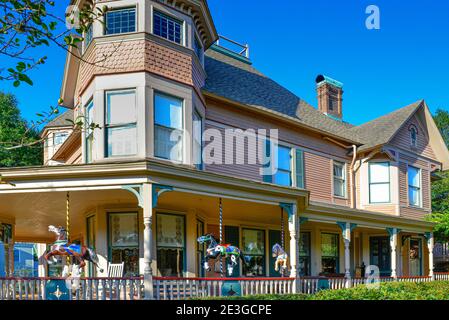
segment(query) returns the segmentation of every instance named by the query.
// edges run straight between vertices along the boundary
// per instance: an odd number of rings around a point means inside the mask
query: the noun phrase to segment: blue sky
[[[344,83],[343,109],[345,121],[359,124],[392,111],[420,99],[425,99],[433,112],[438,108],[449,109],[449,0],[372,0],[368,1],[326,0],[292,0],[284,1],[262,0],[209,0],[209,4],[218,32],[223,35],[250,45],[251,57],[255,67],[313,105],[317,105],[314,78],[319,74],[326,74]],[[0,83],[0,89],[15,93],[18,97],[23,114],[29,119],[34,118],[34,113],[47,109],[49,105],[54,105],[59,97],[62,76],[66,53],[56,47],[45,53],[49,58],[47,64],[32,72],[31,76],[35,83],[33,87],[23,84],[17,89],[6,83]],[[369,30],[365,27],[366,7],[373,4],[380,8],[380,30]],[[65,8],[61,0],[56,10],[62,16]],[[0,58],[0,65],[8,63],[4,58]]]

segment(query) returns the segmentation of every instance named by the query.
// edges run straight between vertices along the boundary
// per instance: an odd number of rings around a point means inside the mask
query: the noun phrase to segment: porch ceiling
[[[25,193],[0,194],[0,218],[7,219],[15,221],[15,231],[16,239],[22,241],[41,241],[45,242],[54,240],[53,235],[48,232],[48,225],[60,225],[65,226],[66,222],[66,192],[29,192]],[[83,230],[85,214],[91,210],[95,210],[96,206],[122,204],[137,204],[136,197],[129,192],[124,190],[91,190],[87,191],[70,191],[70,217],[73,230]]]
[[[224,198],[222,199],[223,217],[225,223],[231,221],[248,222],[262,224],[280,225],[280,218],[281,210],[279,205]],[[219,198],[210,196],[174,191],[175,192],[167,192],[161,195],[158,201],[157,210],[161,211],[168,210],[182,212],[189,210],[196,210],[198,215],[202,216],[211,223],[218,223],[219,211]],[[287,218],[287,213],[284,213],[284,217]]]

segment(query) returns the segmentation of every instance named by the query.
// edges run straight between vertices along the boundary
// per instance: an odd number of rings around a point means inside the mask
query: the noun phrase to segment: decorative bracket
[[[134,194],[136,197],[138,201],[138,206],[142,208],[143,208],[143,204],[142,189],[142,185],[124,185],[123,187],[122,185],[122,189],[126,190]]]
[[[338,221],[336,222],[338,226],[339,226],[342,231],[343,238],[345,236],[346,224],[348,223],[344,222],[340,222]],[[350,226],[349,231],[352,232],[357,226],[358,225],[354,223],[350,223]]]
[[[162,185],[154,184],[152,190],[152,206],[153,208],[157,207],[158,199],[164,192],[173,191],[173,187],[171,186]]]
[[[402,236],[402,246],[404,246],[404,245],[407,240],[411,238],[411,235],[406,235]]]
[[[291,203],[279,203],[279,205],[282,209],[286,211],[288,215],[288,221],[290,222],[292,221],[293,213],[293,204]]]
[[[309,218],[305,217],[299,217],[299,225],[301,225],[307,222],[308,222]]]
[[[391,238],[393,235],[393,230],[396,229],[396,234],[399,234],[402,230],[398,228],[395,228],[387,227],[386,230]]]

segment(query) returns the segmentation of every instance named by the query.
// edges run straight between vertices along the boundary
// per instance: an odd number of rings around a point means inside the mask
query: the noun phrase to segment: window
[[[84,50],[86,50],[91,42],[93,38],[93,24],[90,24],[90,25],[86,31],[85,35],[84,36]]]
[[[200,277],[204,277],[205,270],[203,265],[203,261],[207,247],[205,243],[201,244],[198,242],[196,242],[197,265],[197,269]],[[196,225],[197,229],[197,233],[196,234],[197,238],[205,234],[205,229],[204,222],[198,219]]]
[[[93,136],[93,130],[91,126],[93,119],[93,102],[92,100],[87,104],[85,112],[85,143],[86,159],[86,163],[91,163],[92,161]]]
[[[109,244],[109,259],[111,263],[120,263],[124,262],[124,270],[125,276],[135,276],[139,274],[139,244],[138,221],[138,217],[137,213],[111,213],[108,215],[109,237],[108,236]]]
[[[168,214],[157,214],[157,268],[161,276],[170,276],[181,277],[183,276],[185,260],[185,217],[180,215]]]
[[[299,245],[299,275],[302,276],[310,276],[311,272],[310,268],[311,262],[311,251],[310,232],[300,232]]]
[[[202,63],[203,55],[203,48],[201,44],[201,43],[196,36],[194,36],[194,40],[193,47],[194,45],[194,50],[197,56],[201,63]]]
[[[246,262],[243,271],[245,276],[265,276],[265,230],[249,229],[242,229],[243,253]]]
[[[158,36],[162,37],[170,41],[180,44],[182,43],[182,27],[183,23],[180,21],[172,18],[159,12],[154,11],[153,16],[153,33]]]
[[[370,203],[390,203],[390,169],[389,162],[373,162],[369,164],[369,191]]]
[[[290,186],[292,185],[292,171],[291,166],[292,161],[291,152],[291,148],[282,146],[278,146],[278,167],[276,172],[274,175],[274,183],[279,185]]]
[[[154,107],[155,131],[154,135],[155,143],[154,151],[156,157],[178,161],[182,161],[183,145],[183,100],[160,93],[155,93]]]
[[[334,195],[340,197],[346,197],[346,175],[345,164],[343,163],[334,161],[333,164],[333,181]]]
[[[105,34],[109,35],[112,34],[118,34],[122,33],[135,32],[136,28],[136,8],[127,8],[125,9],[114,9],[107,12],[105,18],[105,25],[106,27]]]
[[[106,92],[106,125],[107,157],[116,156],[120,156],[135,155],[137,152],[137,135],[136,124],[137,120],[136,113],[136,94],[135,90],[124,90],[122,91],[112,91]]]
[[[54,146],[57,146],[63,144],[67,138],[69,134],[66,132],[55,132],[53,136],[53,142]]]
[[[193,163],[197,168],[201,170],[202,168],[202,119],[201,117],[196,110],[195,110],[193,114]]]
[[[421,206],[421,170],[417,168],[410,166],[408,168],[408,178],[409,200],[409,204],[413,206]]]
[[[417,147],[417,131],[415,127],[411,127],[410,130],[410,136],[411,146],[413,147]]]
[[[321,237],[322,271],[325,274],[334,274],[338,273],[339,255],[339,235],[330,233],[321,233]]]
[[[303,151],[299,149],[294,149],[287,147],[277,145],[277,169],[275,175],[263,175],[263,181],[266,182],[273,183],[286,186],[293,186],[293,174],[292,170],[293,162],[295,165],[295,178],[296,176],[295,186],[299,188],[304,188],[304,166]],[[266,155],[271,158],[271,152],[275,151],[276,148],[271,149],[271,144],[270,140],[266,140],[265,146],[266,150]],[[268,167],[275,164],[270,162],[265,165]]]

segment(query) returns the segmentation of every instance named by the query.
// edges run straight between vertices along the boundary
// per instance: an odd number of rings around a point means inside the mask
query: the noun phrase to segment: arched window
[[[417,129],[413,126],[409,128],[410,132],[410,136],[411,146],[413,147],[417,147]]]

